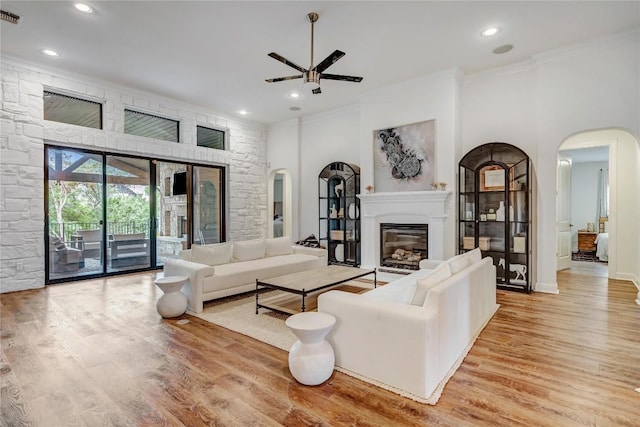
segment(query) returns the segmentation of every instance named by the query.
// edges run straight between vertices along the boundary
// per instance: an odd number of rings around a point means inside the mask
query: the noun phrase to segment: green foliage
[[[115,194],[109,196],[107,202],[107,222],[117,222],[132,221],[138,223],[147,223],[149,218],[149,202],[148,198],[138,195],[134,195]]]

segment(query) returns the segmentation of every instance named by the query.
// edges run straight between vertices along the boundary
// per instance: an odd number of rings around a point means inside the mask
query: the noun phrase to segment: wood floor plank
[[[637,289],[629,282],[588,275],[588,265],[558,273],[559,294],[496,292],[500,307],[445,388],[437,406],[420,404],[336,371],[326,383],[312,387],[300,385],[289,375],[286,352],[186,314],[175,319],[161,319],[154,305],[162,293],[153,283],[156,274],[137,274],[65,284],[0,296],[0,391],[1,405],[0,425],[69,426],[87,425],[152,426],[248,425],[393,426],[640,426],[640,377],[640,309],[635,303]],[[178,324],[179,319],[189,320],[189,324]]]

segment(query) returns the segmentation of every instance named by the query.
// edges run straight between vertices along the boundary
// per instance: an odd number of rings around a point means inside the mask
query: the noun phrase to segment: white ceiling
[[[278,2],[256,1],[89,1],[96,13],[86,15],[76,11],[71,1],[2,1],[1,9],[22,16],[18,25],[1,22],[1,52],[19,59],[148,91],[233,116],[242,108],[248,111],[247,119],[264,123],[271,123],[356,103],[366,93],[389,85],[457,66],[467,74],[523,61],[538,53],[627,31],[640,26],[640,1],[590,1],[512,2],[455,1],[439,2],[353,1],[284,1]],[[267,56],[272,51],[305,68],[309,67],[310,27],[305,15],[314,10],[321,16],[315,26],[315,65],[336,49],[347,53],[325,72],[365,77],[361,84],[326,80],[321,82],[322,94],[314,95],[302,90],[301,79],[267,84],[264,79],[297,74],[295,70]],[[503,30],[494,38],[484,39],[478,33],[488,25],[497,25]],[[493,54],[492,49],[505,44],[514,44],[513,51],[500,55]],[[40,52],[44,47],[56,50],[62,56],[55,58],[46,57]],[[303,93],[297,101],[287,97],[294,89]],[[301,107],[299,112],[289,111],[293,106]]]

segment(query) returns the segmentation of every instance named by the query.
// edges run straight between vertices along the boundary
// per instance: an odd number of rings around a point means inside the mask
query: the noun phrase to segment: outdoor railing
[[[66,222],[62,223],[52,222],[49,229],[51,234],[54,235],[63,236],[63,241],[71,241],[71,236],[76,235],[79,230],[92,230],[101,229],[102,225],[98,222]],[[147,222],[141,222],[130,221],[126,222],[107,222],[107,235],[122,234],[145,233],[145,237],[149,239],[149,227]]]

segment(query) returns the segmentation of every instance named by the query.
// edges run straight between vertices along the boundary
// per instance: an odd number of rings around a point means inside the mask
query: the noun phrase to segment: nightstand
[[[595,241],[598,233],[594,232],[585,231],[579,230],[578,233],[578,251],[596,251],[596,246]]]

